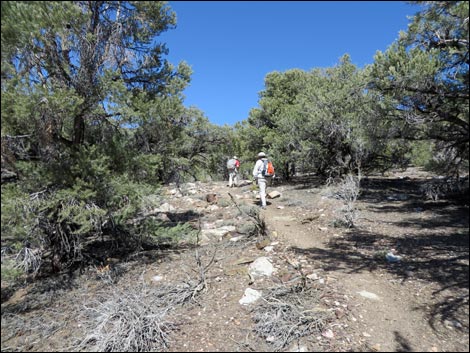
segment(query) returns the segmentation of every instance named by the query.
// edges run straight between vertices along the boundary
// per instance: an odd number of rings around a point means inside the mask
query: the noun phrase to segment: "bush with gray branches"
[[[254,331],[258,336],[262,337],[273,346],[274,351],[279,351],[296,339],[315,333],[321,332],[322,328],[326,325],[331,315],[326,311],[319,308],[320,295],[316,289],[300,284],[292,287],[277,287],[266,291],[262,298],[262,303],[253,309],[255,325]]]
[[[335,225],[340,226],[344,226],[348,228],[353,228],[358,217],[358,212],[355,204],[360,193],[360,178],[361,180],[360,173],[358,176],[350,175],[343,177],[337,184],[333,186],[333,191],[331,192],[331,196],[342,201],[343,205],[337,212],[338,216],[335,221]]]
[[[76,348],[82,350],[87,348],[99,352],[152,351],[161,351],[169,347],[170,337],[171,332],[176,330],[176,325],[169,316],[170,312],[178,306],[193,300],[200,291],[200,283],[189,281],[182,284],[155,287],[139,286],[130,286],[124,290],[114,291],[111,297],[100,298],[91,306],[86,308],[84,320],[90,333]]]

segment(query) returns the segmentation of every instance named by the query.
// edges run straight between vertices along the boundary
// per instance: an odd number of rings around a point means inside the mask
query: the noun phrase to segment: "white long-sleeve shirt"
[[[268,159],[266,158],[260,158],[262,159],[258,159],[254,167],[253,172],[253,177],[259,179],[265,177],[262,175],[262,171],[264,167],[264,161]]]

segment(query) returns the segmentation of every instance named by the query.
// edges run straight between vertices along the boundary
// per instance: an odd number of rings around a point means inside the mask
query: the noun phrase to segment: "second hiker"
[[[232,158],[228,160],[227,164],[227,168],[229,173],[229,187],[238,186],[238,172],[240,165],[240,163],[237,156],[233,156]]]

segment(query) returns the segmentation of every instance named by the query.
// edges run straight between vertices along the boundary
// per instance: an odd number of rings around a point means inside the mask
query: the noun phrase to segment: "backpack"
[[[236,161],[235,159],[232,159],[228,160],[227,164],[227,168],[228,170],[232,170],[235,169],[236,165]]]
[[[274,176],[275,173],[273,163],[267,159],[263,161],[264,163],[263,167],[262,174],[264,177],[270,177]]]

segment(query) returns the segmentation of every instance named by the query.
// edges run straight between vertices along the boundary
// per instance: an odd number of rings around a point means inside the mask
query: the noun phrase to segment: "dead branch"
[[[202,231],[200,218],[199,217],[198,226],[198,231],[196,235],[196,244],[195,253],[196,263],[199,273],[199,284],[195,287],[192,299],[195,300],[195,296],[200,292],[206,289],[207,287],[206,273],[209,268],[214,262],[216,254],[216,249],[213,254],[211,258],[208,263],[204,266],[201,259],[199,252],[199,236]]]

